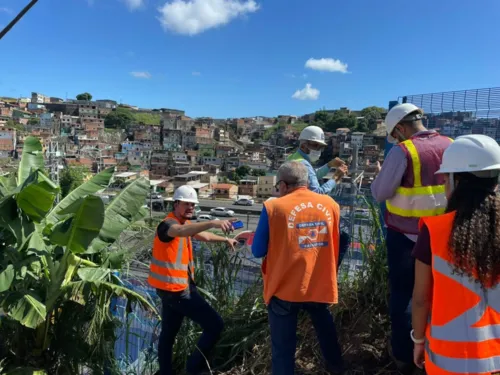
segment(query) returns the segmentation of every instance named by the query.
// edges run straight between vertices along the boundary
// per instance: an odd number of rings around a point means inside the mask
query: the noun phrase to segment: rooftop
[[[135,175],[137,175],[137,173],[135,172],[123,172],[118,174],[117,175],[116,173],[115,178],[126,178],[131,177]]]

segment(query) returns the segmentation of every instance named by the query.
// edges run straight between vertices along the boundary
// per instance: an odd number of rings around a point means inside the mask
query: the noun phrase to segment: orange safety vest
[[[302,302],[337,303],[337,267],[339,248],[339,227],[340,211],[339,206],[333,199],[326,195],[322,195],[309,191],[306,187],[295,191],[281,198],[275,199],[264,203],[268,215],[270,231],[267,255],[262,266],[264,285],[264,299],[267,304],[273,296],[289,302]]]
[[[153,245],[153,251],[148,281],[151,286],[158,289],[174,292],[185,290],[189,285],[189,277],[194,278],[194,267],[191,238],[189,237],[177,237],[167,243],[161,242],[156,232]],[[181,224],[172,212],[163,221],[171,221],[176,224]],[[185,224],[191,223],[186,220]]]
[[[426,329],[425,368],[428,375],[474,374],[491,374],[500,371],[500,283],[484,291],[474,279],[454,273],[454,262],[449,250],[448,243],[451,234],[455,212],[438,216],[422,218],[419,226],[425,224],[429,230],[432,255],[432,264],[433,286],[431,317]]]

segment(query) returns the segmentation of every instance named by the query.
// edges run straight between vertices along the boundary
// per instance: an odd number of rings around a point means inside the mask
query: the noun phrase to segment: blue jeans
[[[158,350],[158,355],[160,367],[159,375],[170,375],[174,374],[172,367],[172,354],[175,338],[181,326],[184,317],[187,317],[202,327],[203,332],[193,353],[187,361],[186,369],[189,374],[196,374],[201,371],[208,369],[206,360],[219,338],[224,326],[222,318],[198,293],[195,285],[191,284],[189,288],[184,291],[175,293],[159,290],[157,291],[162,301],[162,328],[159,339]]]
[[[415,274],[414,269],[415,265],[415,261],[411,254],[415,243],[409,239],[404,234],[388,228],[386,236],[390,297],[391,339],[392,352],[395,358],[400,361],[407,363],[413,363],[413,343],[410,337],[411,327],[411,302],[414,284]]]
[[[298,314],[301,309],[305,310],[309,315],[317,335],[322,353],[326,362],[327,370],[339,371],[343,366],[341,349],[338,341],[337,334],[333,318],[329,310],[329,305],[322,303],[303,303],[289,302],[273,297],[268,306],[269,319],[272,345],[272,375],[293,375],[295,366],[296,334],[298,319]]]

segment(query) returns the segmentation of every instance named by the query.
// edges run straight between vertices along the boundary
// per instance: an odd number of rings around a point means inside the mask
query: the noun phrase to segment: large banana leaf
[[[4,309],[11,318],[18,321],[23,325],[29,328],[35,328],[45,320],[46,316],[46,308],[39,297],[33,292],[23,293],[16,293],[11,294],[6,300],[3,306]]]
[[[11,284],[14,279],[15,274],[14,265],[10,264],[1,272],[0,273],[0,293],[4,292],[10,288]]]
[[[80,198],[60,212],[61,215],[73,214],[71,217],[60,223],[55,226],[50,238],[53,243],[64,246],[72,252],[76,254],[85,252],[92,242],[99,234],[104,222],[104,204],[101,198],[94,196],[88,196],[84,198]]]
[[[52,208],[59,187],[55,184],[42,173],[38,169],[25,180],[19,192],[16,195],[16,200],[19,208],[29,217],[36,222],[40,222]]]
[[[138,220],[144,212],[141,208],[146,197],[150,190],[149,180],[142,178],[136,180],[126,187],[107,207],[105,213],[104,223],[98,237],[94,239],[88,252],[98,252],[116,241],[121,233],[132,223]]]
[[[113,175],[114,167],[112,167],[105,170],[91,178],[91,179],[74,190],[63,199],[59,203],[48,215],[46,219],[48,223],[54,223],[62,219],[63,215],[59,212],[65,209],[79,199],[91,194],[98,192],[104,189],[108,186],[111,179]]]
[[[98,281],[83,281],[72,282],[67,284],[63,287],[63,292],[70,293],[74,295],[79,295],[83,290],[85,285],[92,285],[95,294],[97,294],[96,289],[103,289],[113,294],[118,297],[126,298],[128,301],[128,303],[137,302],[143,309],[148,310],[152,312],[159,318],[158,312],[154,306],[144,297],[140,294],[128,288],[112,283],[114,282]]]
[[[12,193],[17,186],[17,181],[14,173],[11,173],[10,175],[6,177],[4,176],[0,176],[0,195],[1,197],[6,196]]]
[[[7,196],[0,200],[0,227],[3,227],[7,229],[13,234],[17,241],[17,246],[19,247],[26,242],[30,234],[34,231],[35,227],[34,223],[29,220],[24,214],[18,211],[18,207],[16,201],[13,196]]]
[[[33,171],[39,169],[43,169],[44,165],[43,152],[43,148],[38,138],[30,136],[25,139],[24,144],[21,161],[19,166],[17,180],[17,184],[18,186],[24,183],[24,182]]]

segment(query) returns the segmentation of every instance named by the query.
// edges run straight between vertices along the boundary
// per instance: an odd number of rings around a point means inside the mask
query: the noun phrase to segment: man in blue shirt
[[[299,137],[300,145],[298,150],[288,158],[288,161],[299,161],[308,169],[308,189],[319,194],[329,194],[347,172],[347,166],[341,159],[337,158],[333,159],[327,164],[316,170],[312,165],[320,158],[322,151],[326,147],[324,132],[319,126],[309,126],[304,128]],[[269,227],[267,210],[263,207],[253,241],[252,250],[253,255],[257,258],[266,257],[269,238]],[[340,236],[339,257],[338,264],[339,266],[350,244],[350,237],[348,233],[341,231]],[[320,185],[319,180],[329,172],[331,168],[336,168],[334,178]]]
[[[330,194],[340,180],[347,171],[347,166],[341,159],[336,158],[318,169],[315,169],[313,166],[319,159],[323,150],[327,145],[325,142],[325,136],[323,130],[317,126],[309,126],[303,129],[299,137],[300,145],[298,150],[288,158],[288,161],[299,161],[303,163],[308,170],[308,189],[319,194]],[[319,181],[329,172],[331,168],[337,168],[334,178],[322,184]]]

